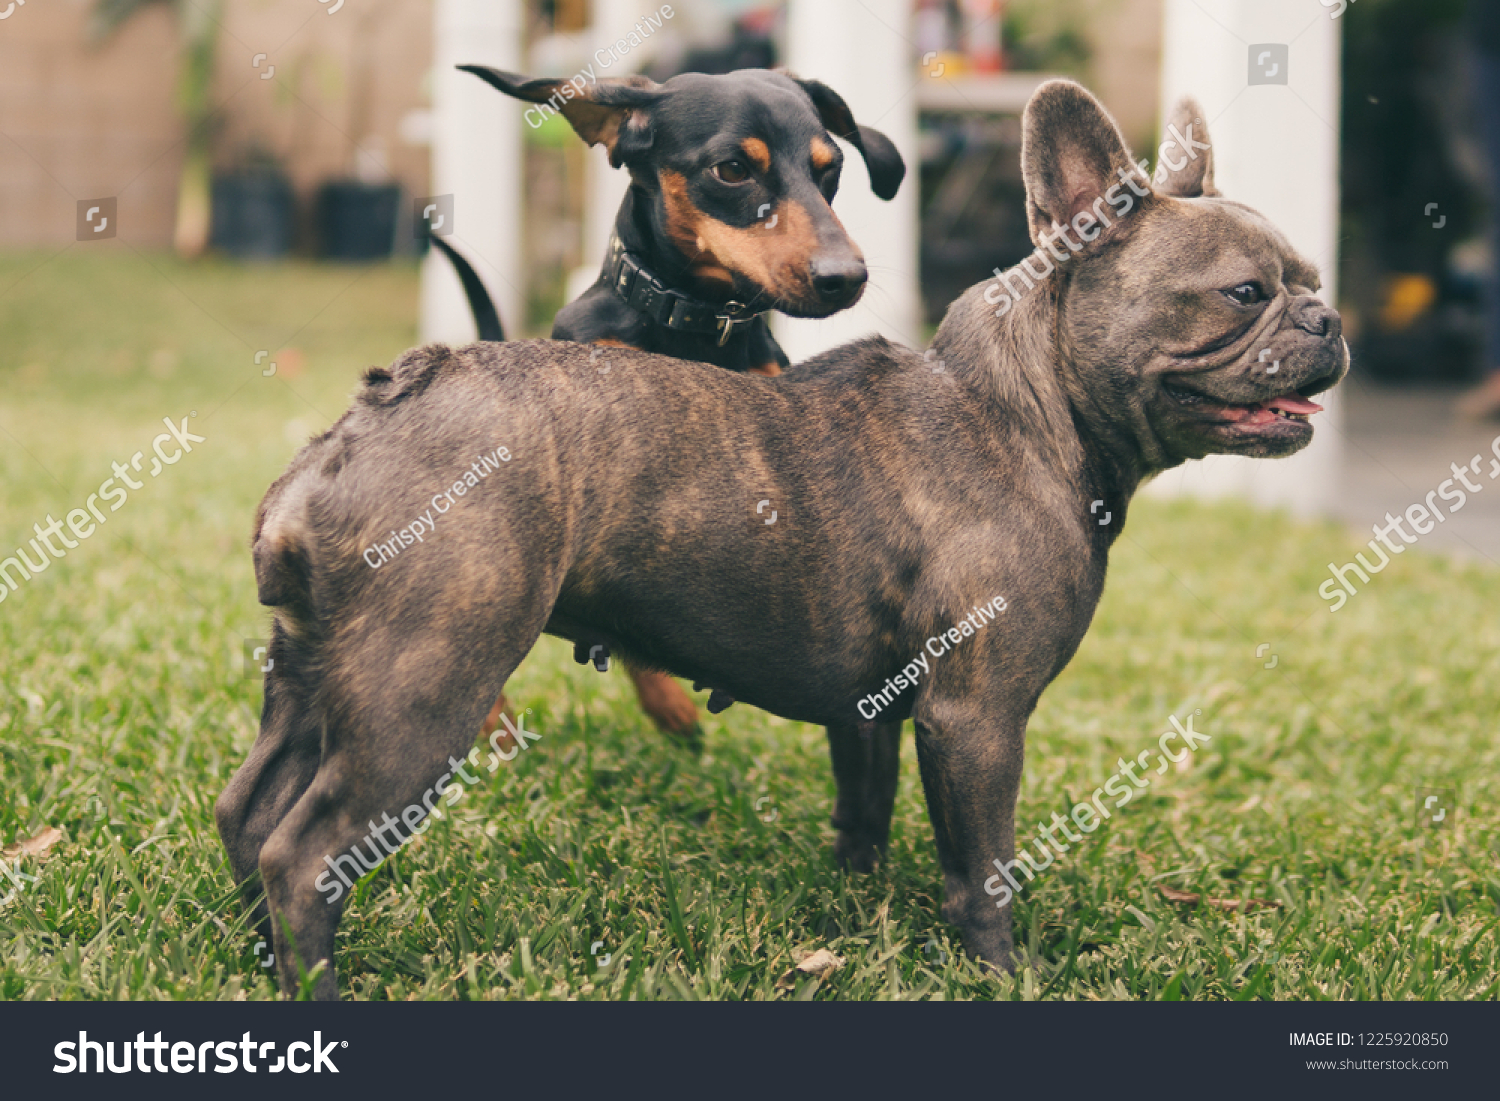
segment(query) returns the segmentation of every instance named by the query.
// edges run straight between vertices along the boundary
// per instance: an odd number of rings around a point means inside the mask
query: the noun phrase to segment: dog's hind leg
[[[539,635],[546,611],[526,631],[496,631],[439,619],[415,629],[357,616],[346,618],[348,637],[324,643],[324,683],[318,697],[324,725],[322,759],[314,779],[261,848],[259,866],[272,921],[273,940],[282,991],[289,996],[298,989],[299,970],[326,964],[312,991],[319,1000],[338,998],[333,962],[334,936],[354,883],[412,835],[426,830],[425,820],[446,793],[445,804],[486,773],[466,760],[486,709]]]
[[[271,939],[262,891],[248,882],[256,871],[264,842],[304,792],[318,770],[321,754],[321,726],[311,700],[311,692],[298,673],[308,665],[304,649],[277,623],[268,648],[270,668],[266,670],[261,727],[249,755],[216,801],[215,814],[219,835],[227,851],[235,881],[242,886],[244,900],[264,938]]]
[[[840,864],[861,872],[869,872],[885,854],[899,773],[901,721],[889,722],[865,722],[854,725],[826,728],[837,787],[837,797],[832,822],[839,832],[835,844],[835,855]]]
[[[515,713],[505,693],[502,691],[486,717],[479,733],[479,742],[485,742],[493,732],[501,727],[503,718],[509,719],[511,723],[515,722]]]
[[[678,683],[668,674],[640,668],[627,661],[625,667],[636,689],[642,708],[658,728],[680,744],[696,753],[703,749],[703,736],[695,704]],[[503,691],[488,714],[480,730],[481,742],[502,725],[502,717],[509,717],[514,723],[514,713]]]
[[[702,733],[695,704],[679,684],[668,674],[639,667],[627,660],[624,664],[636,690],[642,708],[660,730],[691,748],[701,747]]]

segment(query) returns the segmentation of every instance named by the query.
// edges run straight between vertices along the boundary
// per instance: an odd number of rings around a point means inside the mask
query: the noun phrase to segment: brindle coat
[[[620,368],[602,376],[580,345],[542,342],[421,348],[368,375],[354,407],[327,433],[307,446],[268,493],[257,516],[254,555],[260,599],[277,610],[260,738],[216,807],[237,881],[261,872],[282,987],[294,990],[299,968],[327,962],[315,993],[336,998],[332,946],[343,905],[326,901],[314,881],[385,813],[398,817],[467,753],[487,705],[543,632],[629,654],[781,716],[827,726],[837,786],[837,856],[867,869],[885,848],[895,792],[901,720],[915,718],[917,753],[945,882],[944,917],[962,927],[968,951],[999,966],[1011,966],[1011,914],[983,886],[1014,852],[1014,815],[1029,714],[1083,639],[1103,587],[1108,549],[1123,527],[1131,494],[1147,474],[1213,451],[1284,455],[1306,444],[1312,427],[1266,409],[1334,385],[1347,366],[1338,315],[1313,296],[1317,274],[1260,215],[1216,196],[1206,152],[1152,190],[997,320],[992,292],[973,287],[950,310],[928,357],[874,338],[814,358],[785,379],[758,380],[638,352],[617,352]],[[1078,85],[1055,81],[1038,90],[1024,118],[1023,164],[1034,233],[1083,211],[1123,173],[1144,186],[1112,121]],[[471,461],[504,445],[513,457],[441,519],[434,534],[376,569],[361,551],[422,511]],[[874,722],[862,722],[855,707],[945,630],[995,595],[1007,601],[997,620],[953,648]],[[1114,521],[1101,527],[1089,504],[1102,498]],[[1256,357],[1268,347],[1281,367],[1273,376]],[[773,526],[756,509],[768,498],[778,514]],[[1187,101],[1176,121],[1202,115]]]

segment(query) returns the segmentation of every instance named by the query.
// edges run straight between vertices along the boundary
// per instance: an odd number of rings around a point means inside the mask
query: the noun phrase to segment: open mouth
[[[1311,415],[1321,411],[1324,407],[1311,401],[1295,390],[1251,403],[1232,403],[1222,402],[1172,381],[1164,381],[1163,390],[1181,404],[1221,424],[1253,428],[1275,424],[1280,421],[1307,423]]]

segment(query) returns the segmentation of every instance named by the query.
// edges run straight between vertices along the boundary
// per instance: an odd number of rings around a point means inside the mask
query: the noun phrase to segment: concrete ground
[[[1466,474],[1481,490],[1470,494],[1463,506],[1418,541],[1421,549],[1500,563],[1500,441],[1500,419],[1481,423],[1457,420],[1452,410],[1462,388],[1391,388],[1352,377],[1343,385],[1345,442],[1339,490],[1333,502],[1333,514],[1366,533],[1377,519],[1383,526],[1385,513],[1402,514],[1412,504],[1425,502],[1428,493],[1455,476],[1450,464],[1466,465],[1479,455],[1479,463]],[[1457,502],[1433,499],[1446,510]]]

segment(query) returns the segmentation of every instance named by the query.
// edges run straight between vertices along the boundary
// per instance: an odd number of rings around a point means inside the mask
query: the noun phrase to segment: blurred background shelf
[[[1033,73],[1029,72],[954,76],[924,77],[916,92],[916,101],[919,111],[967,113],[1019,114],[1036,88],[1058,74]]]

